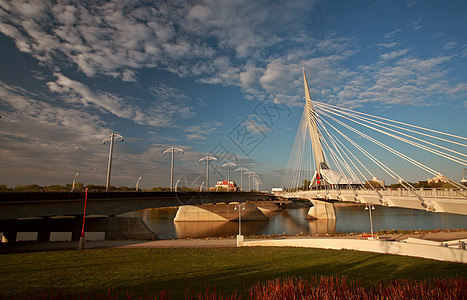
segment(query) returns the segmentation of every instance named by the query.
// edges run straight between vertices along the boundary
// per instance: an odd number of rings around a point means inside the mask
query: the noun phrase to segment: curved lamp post
[[[121,142],[122,140],[123,142],[123,136],[116,134],[112,133],[104,139],[103,140],[103,145],[105,145],[105,141],[109,139],[110,141],[109,157],[108,164],[107,178],[106,185],[106,191],[108,191],[110,186],[111,170],[112,159],[113,153],[114,138],[117,137],[119,137]]]
[[[209,161],[212,160],[217,161],[217,158],[213,157],[214,156],[207,155],[199,160],[199,163],[201,163],[201,161],[206,160],[206,188],[209,193]]]
[[[228,191],[230,191],[230,168],[231,166],[236,167],[237,165],[237,164],[229,162],[222,164],[221,167],[227,167],[228,171],[228,178],[227,176],[228,180],[227,180],[228,182]]]
[[[202,182],[202,183],[199,188],[199,191],[201,191],[203,186],[205,182]]]
[[[76,180],[79,176],[79,173],[77,172],[74,177],[72,184],[72,188],[71,191],[74,191],[75,187]]]
[[[142,181],[142,177],[139,177],[136,183],[136,188],[135,189],[137,193],[139,190],[139,182]]]
[[[180,182],[180,179],[178,179],[175,185],[175,192],[177,192],[178,183]]]
[[[167,152],[172,152],[171,165],[171,171],[170,186],[170,190],[173,191],[174,189],[173,183],[174,169],[174,152],[176,151],[180,151],[183,155],[184,151],[183,150],[179,148],[171,147],[163,152],[164,157]]]

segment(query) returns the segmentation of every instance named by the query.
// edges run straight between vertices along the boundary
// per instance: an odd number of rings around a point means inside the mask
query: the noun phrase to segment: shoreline
[[[208,248],[231,247],[236,247],[236,236],[223,238],[185,239],[149,240],[109,240],[85,241],[85,249],[114,248]],[[428,230],[424,231],[420,230],[381,232],[377,232],[378,239],[382,241],[392,241],[394,242],[412,238],[438,242],[467,239],[467,229],[447,229],[443,230]],[[10,244],[0,244],[0,253],[28,252],[41,251],[69,250],[78,249],[78,241],[58,242],[17,242]],[[347,234],[327,234],[305,235],[283,235],[245,236],[245,242],[255,240],[265,240],[263,241],[278,239],[284,240],[299,239],[359,239],[360,233],[351,233]]]

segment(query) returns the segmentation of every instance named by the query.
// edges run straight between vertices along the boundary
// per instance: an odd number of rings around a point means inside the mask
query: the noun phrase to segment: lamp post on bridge
[[[137,193],[139,190],[139,182],[142,181],[142,177],[139,177],[136,183],[136,188],[135,189]]]
[[[251,190],[251,177],[252,175],[256,175],[256,173],[252,171],[247,172],[243,173],[250,176],[248,176],[249,178],[249,183],[248,181],[249,187],[249,193]]]
[[[201,161],[206,160],[206,188],[209,193],[209,161],[212,160],[217,161],[217,158],[213,157],[214,156],[207,155],[199,160],[199,163],[201,163]]]
[[[105,145],[105,141],[109,139],[110,141],[109,158],[108,163],[108,167],[106,185],[106,191],[109,191],[111,174],[111,169],[113,152],[114,140],[115,137],[119,137],[121,142],[122,140],[123,142],[123,136],[122,136],[118,134],[112,133],[104,139],[103,140],[103,145]]]
[[[167,152],[171,152],[172,153],[171,162],[171,169],[170,186],[170,190],[173,191],[174,189],[173,181],[174,173],[174,152],[176,151],[180,151],[183,155],[184,151],[183,150],[179,148],[171,147],[163,152],[164,157]]]
[[[243,192],[243,171],[248,171],[249,169],[242,167],[238,168],[234,171],[240,171],[241,173],[241,189]]]
[[[259,190],[260,176],[253,172],[254,174],[249,175],[251,176],[251,180],[253,191],[258,190]]]
[[[220,166],[223,167],[227,167],[228,171],[228,178],[227,176],[228,180],[227,180],[228,182],[228,191],[230,191],[230,168],[231,166],[235,167],[238,165],[236,164],[231,162],[227,162]]]
[[[72,184],[71,192],[72,191],[74,191],[75,187],[76,180],[79,176],[79,173],[77,172],[74,177]]]

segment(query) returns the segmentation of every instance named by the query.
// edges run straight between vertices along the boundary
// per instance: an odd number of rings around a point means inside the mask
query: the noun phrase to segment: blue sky
[[[279,185],[293,144],[304,103],[302,67],[306,70],[313,99],[466,137],[467,83],[467,1],[117,1],[0,1],[0,184],[67,184],[78,171],[79,181],[89,184],[104,184],[106,179],[108,145],[102,146],[102,139],[114,132],[124,136],[124,142],[115,142],[112,184],[133,186],[140,175],[142,188],[169,185],[170,158],[161,154],[170,146],[182,147],[186,153],[176,155],[176,180],[181,179],[181,185],[195,185],[204,180],[204,165],[198,163],[198,159],[211,152],[223,161],[231,160],[260,174],[264,188]],[[461,167],[426,157],[449,175],[459,181]],[[407,175],[409,180],[424,180],[427,175],[413,171]],[[210,180],[226,178],[226,170],[216,169]]]

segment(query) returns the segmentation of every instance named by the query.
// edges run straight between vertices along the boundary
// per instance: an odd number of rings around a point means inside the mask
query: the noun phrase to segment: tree
[[[303,181],[303,186],[299,189],[305,190],[309,190],[311,182],[311,181],[306,179],[304,180]]]

